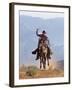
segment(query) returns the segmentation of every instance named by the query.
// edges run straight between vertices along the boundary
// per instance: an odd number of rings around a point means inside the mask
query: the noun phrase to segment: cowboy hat
[[[42,33],[46,34],[45,30],[43,30]]]

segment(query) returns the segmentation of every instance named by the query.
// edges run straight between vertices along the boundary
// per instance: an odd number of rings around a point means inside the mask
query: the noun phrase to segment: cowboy
[[[39,37],[38,48],[32,52],[32,54],[36,54],[37,51],[37,55],[36,60],[40,59],[39,58],[39,46],[42,40],[44,42],[48,42],[48,46],[49,45],[49,41],[47,35],[46,37],[46,33],[44,29],[42,32],[42,34],[38,34],[38,28],[36,31],[36,35]],[[48,47],[49,52],[50,50],[50,48]],[[49,57],[50,59],[50,56]]]

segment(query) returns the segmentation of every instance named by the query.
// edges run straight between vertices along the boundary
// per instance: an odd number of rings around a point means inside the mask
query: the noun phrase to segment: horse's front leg
[[[46,60],[44,60],[43,64],[43,68],[46,69]]]
[[[44,54],[43,61],[43,68],[46,69],[46,58]]]
[[[49,67],[49,59],[47,57],[47,61]]]
[[[40,70],[42,67],[42,58],[40,56]]]

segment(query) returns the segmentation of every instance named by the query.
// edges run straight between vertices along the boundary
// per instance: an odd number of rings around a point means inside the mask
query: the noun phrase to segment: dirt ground
[[[55,69],[53,70],[38,70],[36,74],[34,76],[30,76],[26,75],[26,72],[20,72],[19,75],[19,79],[25,79],[38,78],[47,78],[52,77],[50,78],[57,77],[63,77],[64,75],[64,71],[63,70],[59,70]]]

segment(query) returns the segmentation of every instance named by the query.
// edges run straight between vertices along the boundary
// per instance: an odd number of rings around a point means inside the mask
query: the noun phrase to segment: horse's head
[[[46,53],[47,55],[48,47],[47,49],[47,44],[42,41],[39,46],[39,49],[40,53]]]

